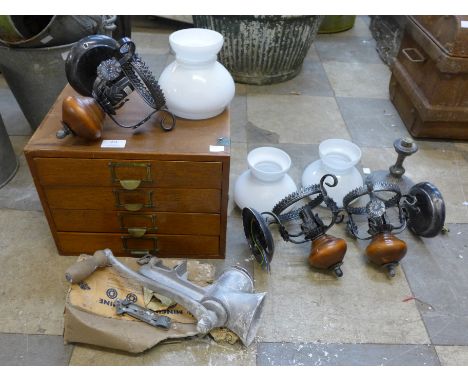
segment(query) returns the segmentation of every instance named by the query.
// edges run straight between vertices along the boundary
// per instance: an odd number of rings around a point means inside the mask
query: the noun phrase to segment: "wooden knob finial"
[[[308,259],[310,266],[320,269],[333,269],[336,275],[340,278],[343,274],[339,265],[341,265],[347,249],[346,240],[325,234],[317,238],[312,242],[311,251]]]
[[[374,236],[371,242],[367,247],[365,252],[370,261],[377,265],[384,266],[393,264],[396,265],[405,255],[407,251],[407,247],[406,243],[390,233],[381,233],[375,236]],[[393,267],[389,267],[389,272],[392,277],[394,274]]]
[[[88,140],[96,140],[101,138],[103,123],[105,117],[105,113],[94,99],[89,97],[73,96],[69,96],[62,102],[62,121],[64,125],[63,129],[58,131],[57,136],[59,138],[63,138],[71,132],[75,135]]]

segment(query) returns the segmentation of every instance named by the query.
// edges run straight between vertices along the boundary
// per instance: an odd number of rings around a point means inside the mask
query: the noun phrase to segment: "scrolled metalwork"
[[[368,181],[365,185],[349,192],[343,199],[343,206],[348,215],[347,228],[349,233],[354,237],[364,240],[370,239],[379,233],[386,232],[402,231],[406,226],[406,218],[404,210],[401,208],[400,203],[402,196],[400,189],[396,184],[384,182],[377,182],[373,183]],[[358,227],[353,219],[353,215],[363,215],[367,217],[368,221],[368,232],[369,236],[361,236]],[[390,223],[387,215],[387,210],[394,207],[398,208],[398,215],[399,225],[394,225]],[[351,204],[366,195],[369,196],[369,202],[364,207],[352,207]],[[390,197],[384,197],[382,193],[391,193]]]

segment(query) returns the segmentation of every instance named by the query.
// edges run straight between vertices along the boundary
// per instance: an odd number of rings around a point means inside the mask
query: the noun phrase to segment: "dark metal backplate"
[[[251,251],[257,262],[261,264],[264,267],[268,269],[274,253],[274,242],[271,233],[265,220],[261,214],[254,209],[245,207],[242,211],[242,215],[244,231],[247,240]]]
[[[416,202],[413,208],[408,208],[407,211],[409,216],[408,225],[409,229],[418,236],[427,237],[433,237],[440,233],[445,223],[445,203],[439,190],[432,184],[428,182],[422,182],[415,185],[409,190],[409,194],[416,198]]]

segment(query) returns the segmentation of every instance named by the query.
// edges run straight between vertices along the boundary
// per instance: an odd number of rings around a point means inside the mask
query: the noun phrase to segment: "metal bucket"
[[[29,123],[32,129],[36,129],[55,101],[57,97],[67,83],[65,72],[65,61],[70,50],[73,44],[46,48],[20,49],[11,48],[0,46],[0,70],[3,74],[20,107]]]
[[[329,15],[324,17],[324,18],[318,32],[319,34],[323,34],[336,33],[343,32],[352,28],[355,22],[356,16],[352,16],[348,15],[344,16],[335,16]]]
[[[271,84],[285,81],[294,77],[299,73],[307,53],[316,36],[323,17],[319,16],[203,16],[192,16],[196,27],[216,30],[224,36],[224,44],[219,54],[219,61],[230,71],[236,82],[260,85]]]
[[[0,42],[8,46],[24,48],[58,46],[68,44],[76,41],[88,35],[98,33],[103,21],[101,16],[48,16],[18,15],[14,16],[0,15]]]
[[[2,119],[0,114],[0,189],[4,186],[13,178],[17,171],[19,164],[17,158],[15,154],[10,140]]]

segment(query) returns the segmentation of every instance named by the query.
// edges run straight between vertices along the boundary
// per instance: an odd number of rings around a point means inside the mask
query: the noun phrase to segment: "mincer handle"
[[[91,275],[98,267],[103,267],[108,265],[108,258],[104,250],[100,250],[95,252],[93,256],[81,261],[75,263],[68,268],[65,273],[65,277],[67,281],[73,284],[76,284],[81,282]]]

